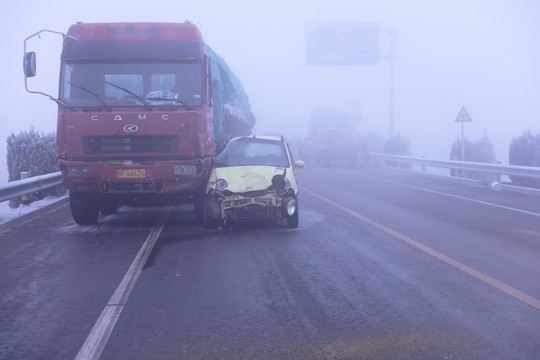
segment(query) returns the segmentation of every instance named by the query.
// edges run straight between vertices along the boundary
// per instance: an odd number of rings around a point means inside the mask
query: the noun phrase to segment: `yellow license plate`
[[[146,178],[146,169],[118,169],[117,172],[117,178],[122,179],[127,179],[125,178],[133,179],[133,178],[137,179],[142,178]]]

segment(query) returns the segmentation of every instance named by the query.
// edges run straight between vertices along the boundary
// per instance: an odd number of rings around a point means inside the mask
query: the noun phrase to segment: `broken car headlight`
[[[222,179],[218,179],[216,182],[215,186],[216,190],[221,191],[223,191],[227,189],[228,188],[228,184],[226,180]]]
[[[281,175],[274,175],[271,181],[275,189],[280,190],[284,190],[286,187],[286,181],[285,181],[283,176]]]

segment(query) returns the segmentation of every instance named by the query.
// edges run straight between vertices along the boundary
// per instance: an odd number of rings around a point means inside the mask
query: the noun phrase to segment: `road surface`
[[[299,171],[300,195],[300,228],[289,230],[281,223],[240,224],[226,231],[205,230],[195,222],[189,205],[166,208],[122,208],[118,214],[102,217],[96,226],[76,226],[66,205],[0,234],[0,359],[396,359],[536,359],[540,350],[540,203],[538,198],[381,170],[308,167]]]

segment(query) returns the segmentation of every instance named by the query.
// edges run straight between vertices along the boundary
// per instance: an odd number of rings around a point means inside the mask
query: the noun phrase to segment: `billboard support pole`
[[[394,135],[395,117],[395,71],[397,59],[396,41],[397,35],[397,29],[395,25],[391,25],[388,29],[382,31],[389,37],[390,43],[390,48],[388,53],[384,56],[387,60],[389,64],[389,118],[388,137],[390,138]]]

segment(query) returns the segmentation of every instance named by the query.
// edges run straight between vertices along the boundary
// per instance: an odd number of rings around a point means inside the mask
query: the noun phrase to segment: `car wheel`
[[[216,196],[211,195],[207,195],[204,201],[203,222],[203,226],[208,229],[214,229],[218,228],[221,223],[221,207],[219,202]]]
[[[194,212],[195,218],[197,223],[200,223],[204,221],[204,217],[205,199],[206,197],[204,192],[200,191],[198,191],[195,195],[193,200]]]

